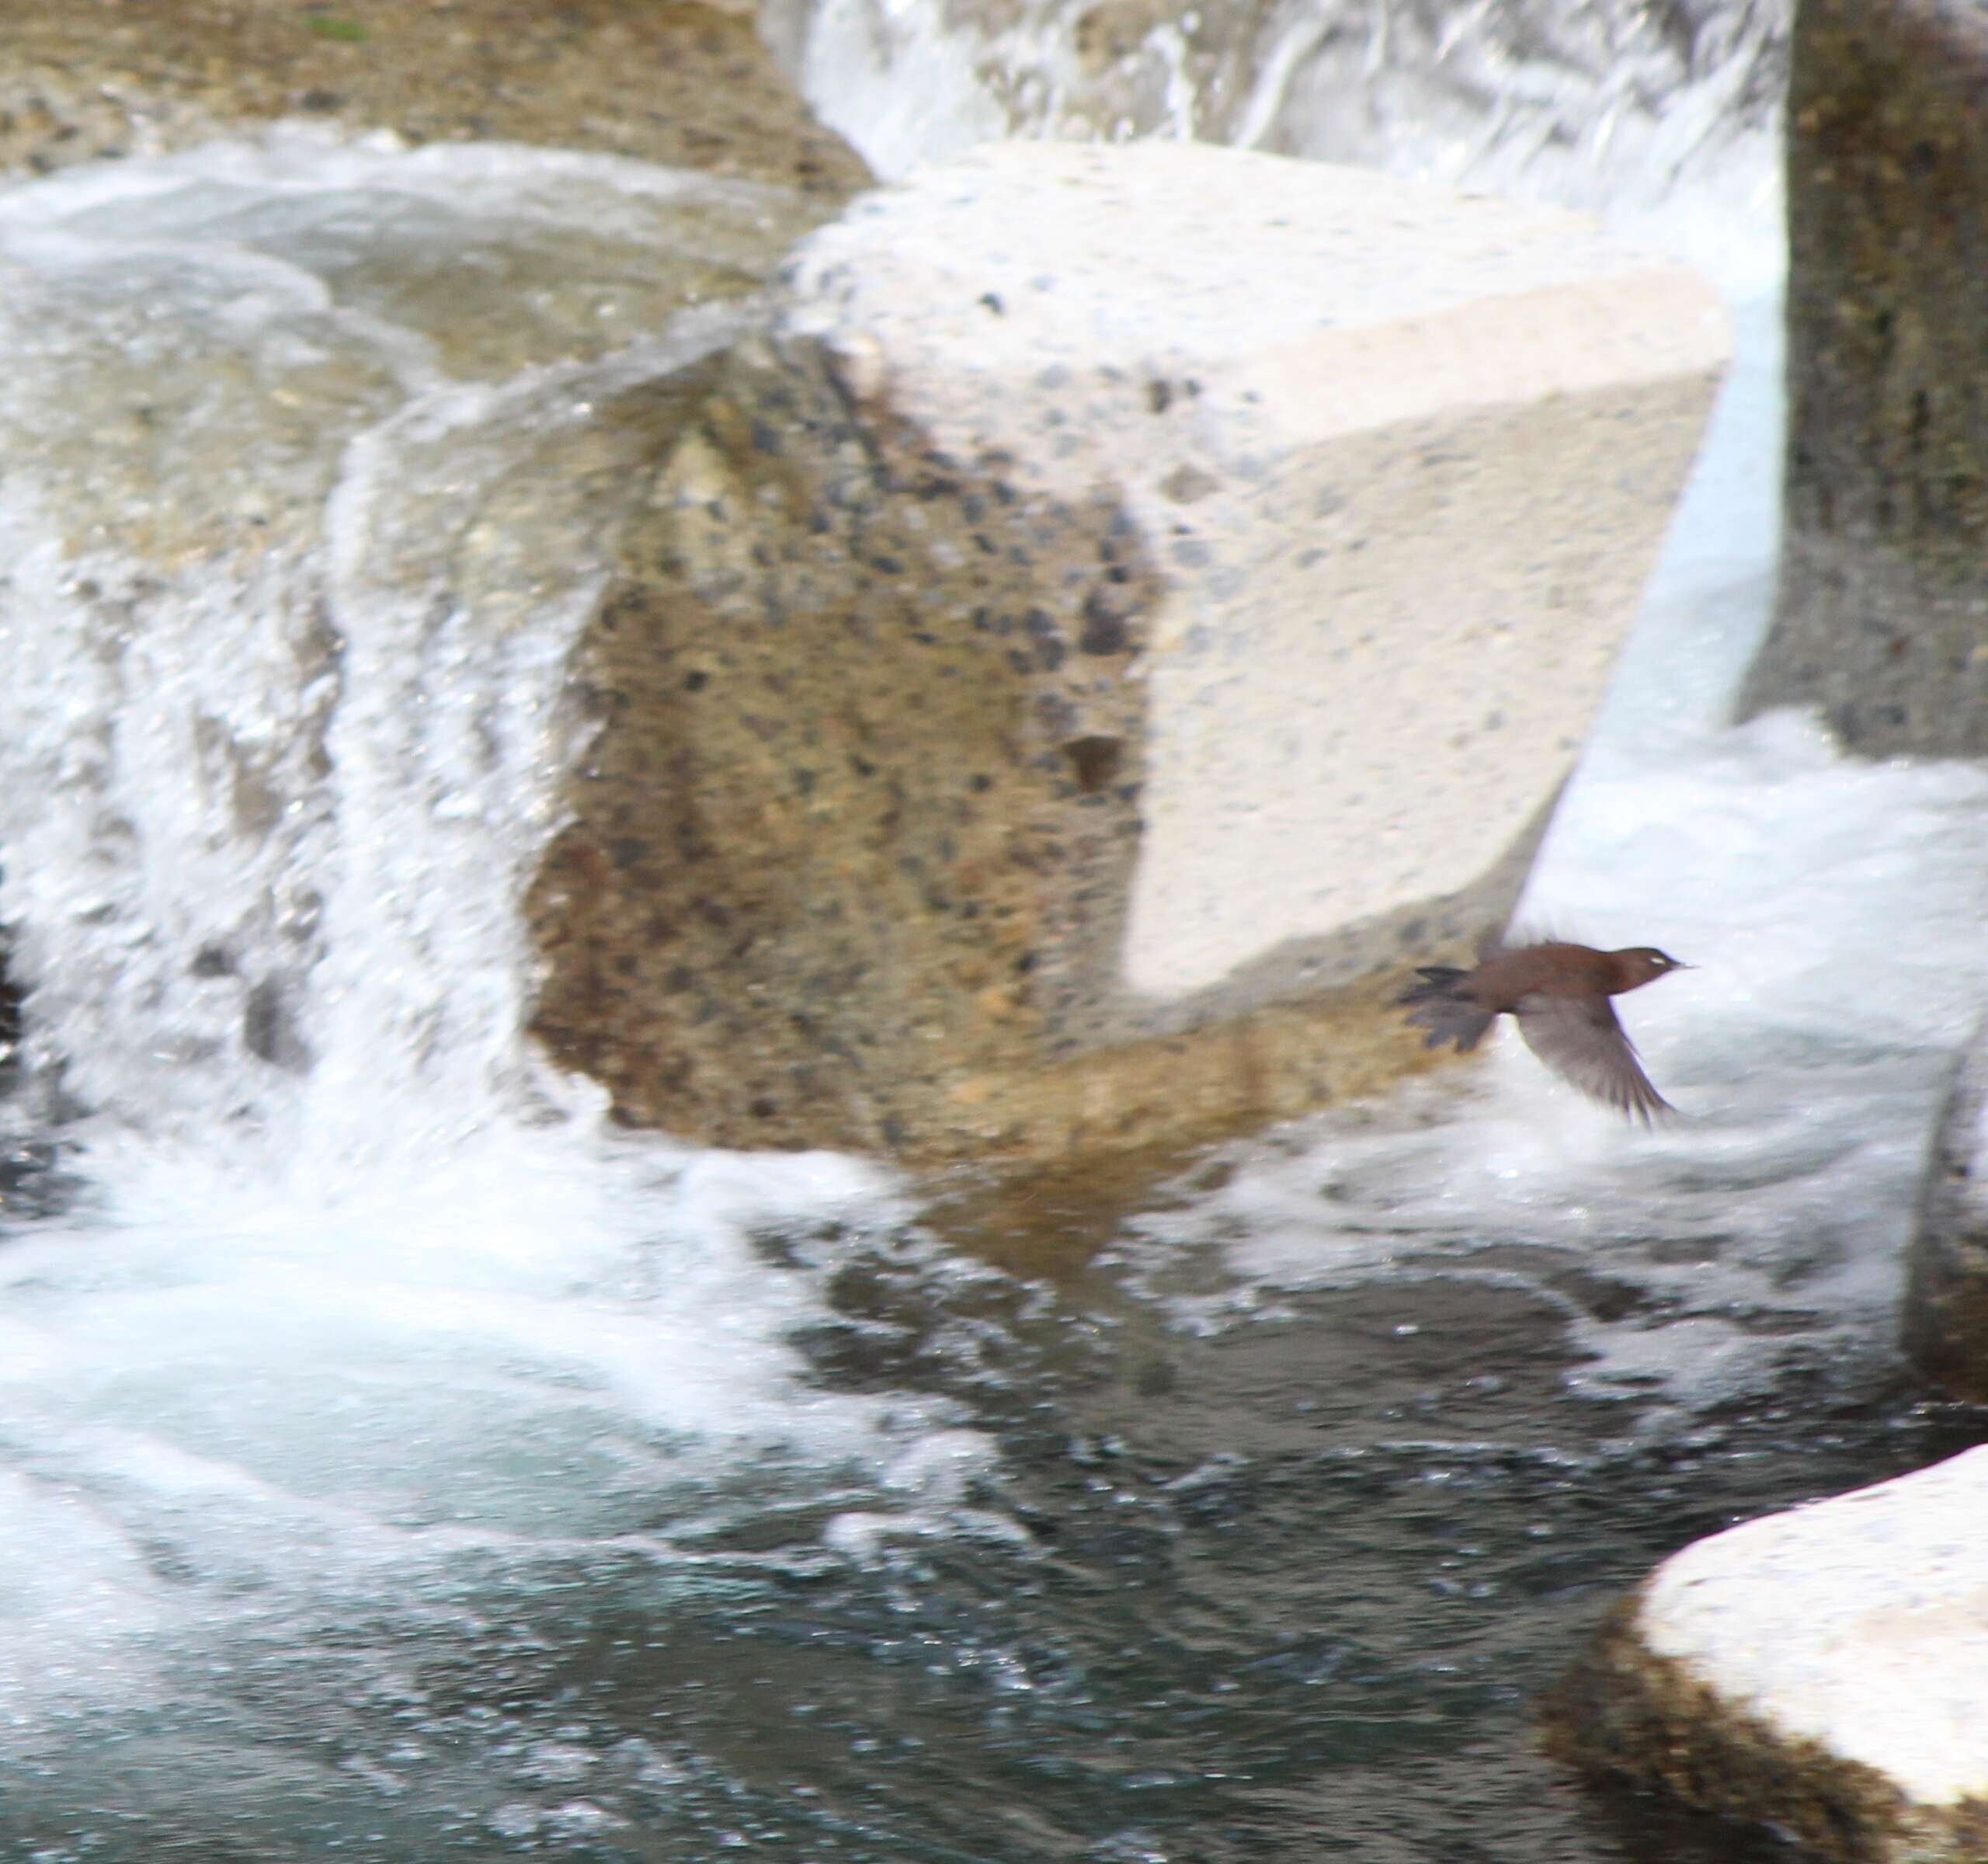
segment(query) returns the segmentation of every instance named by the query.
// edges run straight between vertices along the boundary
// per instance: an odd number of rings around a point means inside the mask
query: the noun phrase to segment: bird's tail
[[[1408,1021],[1427,1031],[1424,1047],[1433,1048],[1452,1042],[1460,1053],[1474,1049],[1489,1028],[1496,1013],[1480,1009],[1464,989],[1470,973],[1453,967],[1419,967],[1422,982],[1412,986],[1395,1000],[1401,1007],[1413,1007]]]

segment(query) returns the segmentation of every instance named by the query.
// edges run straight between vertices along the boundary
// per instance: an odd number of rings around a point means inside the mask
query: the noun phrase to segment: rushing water
[[[725,336],[721,307],[640,334],[667,177],[520,150],[405,152],[290,137],[0,192],[10,379],[0,391],[4,909],[30,997],[0,1275],[0,1849],[40,1864],[482,1859],[1242,1860],[1708,1860],[1767,1854],[1768,1843],[1576,1786],[1536,1752],[1535,1702],[1612,1595],[1671,1548],[1734,1517],[1913,1466],[1966,1441],[1974,1421],[1920,1405],[1892,1355],[1899,1249],[1945,1073],[1983,996],[1988,780],[1972,767],[1846,764],[1807,720],[1720,721],[1765,608],[1778,418],[1772,306],[1741,267],[1745,358],[1592,752],[1551,836],[1527,911],[1586,937],[1655,941],[1699,965],[1627,1006],[1655,1078],[1689,1118],[1644,1135],[1570,1098],[1507,1045],[1482,1068],[1185,1162],[1162,1183],[902,1185],[851,1160],[729,1156],[604,1132],[596,1096],[549,1073],[516,1037],[530,974],[512,895],[551,822],[565,652],[598,586],[645,384]],[[778,202],[724,187],[694,200],[714,276],[778,235]],[[1771,54],[1745,12],[1685,90],[1698,103]],[[536,321],[503,336],[464,309],[467,275],[496,274]],[[1698,209],[1706,249],[1741,249],[1730,203]],[[1750,214],[1772,192],[1736,158],[1727,179]],[[575,265],[567,225],[621,242]]]

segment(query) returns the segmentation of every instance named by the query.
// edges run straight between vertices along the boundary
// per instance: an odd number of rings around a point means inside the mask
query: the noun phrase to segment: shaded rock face
[[[1781,582],[1773,628],[1741,693],[1743,716],[1786,704],[1819,707],[1847,747],[1868,754],[1980,753],[1988,742],[1988,19],[1978,8],[1924,0],[1802,0],[1797,17],[1788,115],[1789,416]]]
[[[609,153],[786,186],[834,201],[865,183],[867,171],[839,138],[812,120],[737,7],[611,0],[447,0],[445,5],[407,5],[403,0],[340,0],[335,7],[300,7],[287,0],[118,0],[115,5],[73,4],[73,0],[10,0],[0,59],[0,165],[43,173],[86,161],[186,147],[252,121],[299,115],[360,133],[388,127],[411,141],[505,140]]]
[[[1894,1857],[1909,1837],[1903,1796],[1876,1770],[1843,1763],[1811,1742],[1791,1740],[1722,1699],[1690,1667],[1650,1651],[1638,1634],[1634,1605],[1619,1606],[1544,1706],[1548,1745],[1558,1759],[1597,1776],[1618,1776],[1663,1789],[1691,1807],[1777,1826],[1821,1857],[1857,1864]]]
[[[818,213],[794,192],[562,153],[440,144],[408,152],[289,130],[148,162],[75,170],[9,191],[0,217],[0,325],[12,367],[0,384],[1,711],[19,778],[0,797],[10,980],[25,993],[30,1074],[59,1086],[61,1111],[137,1101],[151,1122],[281,1124],[348,1065],[377,1077],[356,1006],[371,986],[398,976],[406,993],[363,1020],[439,1031],[402,1052],[440,1066],[515,1042],[523,952],[516,905],[553,822],[540,796],[579,753],[561,688],[568,648],[594,610],[683,412],[676,384],[755,323],[749,294]]]
[[[529,908],[551,965],[537,1023],[554,1055],[610,1082],[625,1109],[647,1122],[800,1142],[903,1145],[929,1127],[934,1095],[970,1101],[983,1070],[1066,1054],[1086,1038],[1094,967],[1111,952],[1137,821],[1138,741],[1119,673],[1137,646],[1152,576],[1107,496],[1076,506],[1019,498],[993,461],[953,461],[880,407],[861,412],[832,359],[809,343],[743,346],[725,361],[655,489],[656,513],[631,542],[632,577],[607,603],[585,649],[582,677],[606,729]]]
[[[1131,1142],[1314,1099],[1399,1071],[1414,1052],[1398,1037],[1328,1056],[1303,1027],[1234,1028],[1185,1076],[1192,1041],[1155,1042],[1115,978],[1140,822],[1142,695],[1122,675],[1142,645],[1156,582],[1135,530],[1107,489],[1075,502],[1017,491],[998,457],[955,460],[881,404],[864,406],[835,356],[807,339],[744,344],[708,370],[703,403],[669,460],[579,661],[579,677],[602,729],[526,909],[547,967],[534,1029],[557,1060],[603,1080],[628,1119],[737,1143],[844,1146],[917,1154]]]

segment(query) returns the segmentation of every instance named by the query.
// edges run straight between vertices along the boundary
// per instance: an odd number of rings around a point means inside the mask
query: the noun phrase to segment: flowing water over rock
[[[1655,1078],[1690,1118],[1646,1137],[1573,1102],[1509,1047],[1480,1072],[1223,1150],[1158,1184],[953,1185],[930,1198],[849,1160],[707,1154],[600,1130],[596,1096],[544,1067],[517,1035],[531,983],[514,907],[567,733],[561,673],[674,370],[725,337],[730,299],[792,233],[776,193],[698,183],[693,280],[648,297],[686,188],[651,169],[512,150],[400,151],[283,137],[0,193],[9,376],[0,391],[4,905],[28,1021],[0,1278],[0,1831],[9,1856],[71,1861],[862,1859],[1731,1859],[1759,1841],[1578,1791],[1534,1751],[1533,1705],[1612,1594],[1669,1549],[1738,1514],[1910,1467],[1962,1441],[1972,1421],[1916,1405],[1892,1356],[1898,1247],[1950,1057],[1983,996],[1984,777],[1970,766],[1848,767],[1803,720],[1718,722],[1764,610],[1776,470],[1771,307],[1754,306],[1744,367],[1597,742],[1548,844],[1531,910],[1585,937],[1656,940],[1703,967],[1626,1007]],[[466,315],[464,280],[481,275],[521,318]]]

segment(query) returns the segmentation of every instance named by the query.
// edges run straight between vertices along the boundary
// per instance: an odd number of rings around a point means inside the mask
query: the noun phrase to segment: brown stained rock
[[[815,123],[739,11],[657,0],[9,0],[0,45],[0,166],[45,172],[82,161],[182,147],[262,119],[312,116],[359,131],[387,127],[414,141],[487,138],[603,152],[798,188],[832,205],[866,183],[867,170],[837,136]]]
[[[1616,1775],[1661,1789],[1699,1808],[1782,1827],[1820,1856],[1847,1864],[1904,1864],[1907,1859],[1958,1860],[1979,1854],[1949,1849],[1920,1852],[1912,1848],[1915,1836],[1927,1836],[1896,1788],[1877,1770],[1832,1756],[1812,1742],[1788,1739],[1721,1699],[1683,1664],[1649,1650],[1638,1634],[1636,1599],[1620,1604],[1542,1708],[1546,1746],[1559,1759],[1593,1774]]]
[[[534,1029],[556,1059],[606,1082],[623,1118],[704,1141],[739,1145],[840,1146],[933,1159],[1146,1145],[1305,1107],[1394,1078],[1420,1060],[1377,981],[1188,1034],[1143,1036],[1113,986],[1121,918],[1140,823],[1138,688],[1119,676],[1141,643],[1154,579],[1107,492],[1079,502],[1016,490],[1001,459],[953,460],[874,402],[820,347],[743,346],[714,370],[705,403],[669,459],[581,659],[602,730],[527,909],[546,969]]]
[[[1741,696],[1743,716],[1786,704],[1819,707],[1847,746],[1868,754],[1978,753],[1988,748],[1988,16],[1977,6],[1932,0],[1803,0],[1798,9],[1788,113],[1789,416],[1783,558],[1777,614]]]
[[[1559,1751],[1582,1764],[1662,1786],[1693,1804],[1784,1828],[1817,1854],[1849,1864],[1979,1864],[1988,1834],[1988,1769],[1979,1732],[1988,1705],[1988,1601],[1979,1558],[1982,1523],[1988,1516],[1988,1448],[1977,1448],[1882,1483],[1748,1521],[1686,1546],[1665,1560],[1614,1615],[1562,1687],[1548,1720]]]
[[[1583,738],[1695,446],[1726,350],[1723,318],[1702,280],[1610,239],[1590,220],[1227,149],[1153,143],[1120,148],[997,144],[871,196],[804,242],[786,272],[784,316],[955,457],[1011,458],[1013,488],[1074,504],[1106,482],[1157,579],[1124,678],[1143,690],[1140,851],[1117,959],[1124,991],[1144,1000],[1140,1033],[1173,1033],[1350,982],[1495,922]]]

